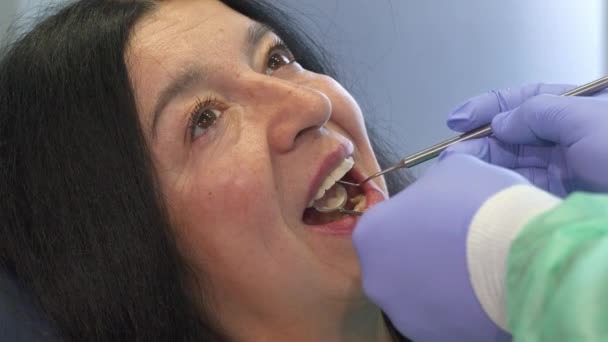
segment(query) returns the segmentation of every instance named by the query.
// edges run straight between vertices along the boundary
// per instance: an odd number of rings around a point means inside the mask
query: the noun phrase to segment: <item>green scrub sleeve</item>
[[[560,205],[534,218],[522,229],[511,245],[507,263],[506,286],[506,297],[508,325],[514,341],[608,341],[608,195],[581,193],[574,193],[564,200]]]

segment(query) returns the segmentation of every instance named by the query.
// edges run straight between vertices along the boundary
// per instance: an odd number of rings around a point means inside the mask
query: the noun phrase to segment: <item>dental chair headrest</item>
[[[36,341],[60,341],[55,335],[48,320],[44,318],[44,314],[32,299],[31,295],[27,289],[21,285],[14,275],[4,270],[0,270],[0,341],[21,341],[25,342]]]

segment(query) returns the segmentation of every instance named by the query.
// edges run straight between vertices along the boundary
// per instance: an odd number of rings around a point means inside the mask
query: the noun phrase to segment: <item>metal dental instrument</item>
[[[492,129],[490,124],[481,127],[465,133],[435,145],[416,153],[406,157],[394,165],[386,169],[372,175],[358,183],[354,183],[343,181],[338,181],[338,183],[353,186],[360,186],[372,179],[380,176],[392,171],[403,168],[409,168],[417,165],[434,158],[450,146],[456,143],[472,139],[484,137],[492,134]],[[571,90],[560,96],[590,96],[608,87],[608,76],[606,76]]]
[[[343,214],[351,215],[355,215],[359,216],[363,214],[362,212],[353,210],[349,210],[344,208],[348,199],[348,195],[346,190],[343,185],[339,184],[334,185],[336,193],[332,198],[333,203],[330,205],[323,205],[319,202],[315,202],[312,207],[317,211],[323,213],[338,211]]]
[[[337,181],[337,183],[352,186],[360,186],[370,180],[395,170],[403,168],[409,168],[420,164],[436,157],[443,151],[453,144],[472,139],[485,137],[492,134],[492,129],[490,123],[474,130],[467,132],[406,157],[394,165],[386,169],[372,175],[358,183],[354,183],[343,181]],[[344,208],[348,198],[347,193],[343,186],[340,186],[341,189],[337,189],[338,194],[334,200],[333,206],[322,206],[320,203],[313,206],[315,210],[324,213],[335,211],[350,215],[362,215],[363,213],[358,211],[345,209]],[[590,96],[608,87],[608,76],[606,76],[571,90],[560,96]]]

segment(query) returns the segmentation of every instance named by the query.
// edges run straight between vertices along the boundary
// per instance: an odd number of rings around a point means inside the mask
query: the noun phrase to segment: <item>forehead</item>
[[[167,83],[172,75],[176,74],[183,68],[196,65],[204,69],[223,67],[225,61],[238,58],[247,35],[247,30],[253,21],[216,0],[175,0],[159,2],[157,8],[143,18],[134,27],[126,55],[130,75],[133,80],[140,109],[144,110],[147,102],[140,99],[147,94],[154,94],[162,84]]]
[[[157,8],[152,12],[144,17],[134,28],[130,46],[133,55],[148,54],[167,54],[176,49],[192,47],[193,43],[198,41],[207,44],[212,43],[226,36],[233,39],[251,23],[250,19],[233,10],[218,0],[175,0],[159,2]],[[193,42],[192,38],[197,38]]]
[[[173,51],[177,48],[186,48],[193,45],[192,37],[207,44],[217,41],[220,37],[238,33],[247,27],[251,20],[217,0],[175,0],[159,2],[155,10],[143,18],[134,28],[131,40],[131,52],[137,55],[142,53],[165,54]]]

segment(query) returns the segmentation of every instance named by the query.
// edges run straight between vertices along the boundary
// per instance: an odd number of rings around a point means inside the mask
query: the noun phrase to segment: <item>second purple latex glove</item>
[[[446,153],[467,153],[478,157],[490,163],[511,169],[523,175],[535,185],[558,196],[564,196],[573,191],[580,190],[598,192],[608,192],[608,177],[605,172],[608,167],[608,103],[605,91],[593,97],[570,97],[556,96],[574,87],[565,85],[535,84],[517,88],[512,88],[488,92],[470,99],[449,114],[448,127],[459,132],[465,132],[491,122],[495,136],[459,143],[449,148]]]
[[[466,252],[466,241],[470,223],[474,215],[486,200],[502,190],[515,185],[528,183],[524,178],[514,172],[485,163],[471,156],[456,154],[443,158],[416,182],[392,198],[368,210],[361,218],[354,232],[354,244],[361,263],[364,292],[379,305],[403,334],[417,342],[438,341],[509,341],[510,337],[491,321],[482,308],[473,291],[467,267]]]

